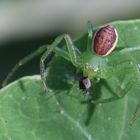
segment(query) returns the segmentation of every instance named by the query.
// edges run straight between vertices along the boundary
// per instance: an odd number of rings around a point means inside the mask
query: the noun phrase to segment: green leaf
[[[47,81],[49,89],[50,89],[48,93],[45,93],[41,83],[40,77],[38,76],[25,77],[20,79],[4,88],[0,90],[0,140],[73,140],[133,140],[139,140],[140,136],[139,130],[140,128],[140,119],[137,119],[136,123],[132,126],[130,126],[129,122],[132,117],[133,113],[140,98],[139,91],[136,84],[131,88],[125,97],[119,100],[104,104],[94,105],[86,101],[88,100],[79,89],[78,83],[75,79],[75,69],[72,64],[59,57],[56,57],[51,65],[48,75]],[[134,20],[130,21],[113,22],[113,24],[117,29],[119,36],[118,48],[135,47],[140,45],[140,20]],[[112,79],[105,81],[104,80],[92,86],[92,93],[96,99],[105,98],[110,97],[110,90],[107,89],[105,85],[106,81],[110,86],[111,87],[115,87],[116,85],[113,80],[118,76],[114,75]],[[84,51],[86,47],[87,34],[85,34],[74,43]],[[138,62],[140,61],[140,52],[137,51],[130,54],[132,58]],[[119,80],[122,81],[121,77]],[[124,75],[124,70],[122,70]]]

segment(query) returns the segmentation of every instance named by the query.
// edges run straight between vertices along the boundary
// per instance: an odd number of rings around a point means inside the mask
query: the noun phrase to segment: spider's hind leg
[[[116,65],[114,69],[113,66],[108,72],[104,73],[103,77],[106,79],[109,79],[114,75],[121,78],[124,78],[123,83],[119,84],[118,87],[119,87],[116,91],[112,93],[114,95],[111,97],[106,99],[92,100],[91,102],[95,104],[100,103],[105,103],[110,102],[123,98],[128,92],[132,87],[135,84],[139,84],[140,86],[140,74],[139,69],[136,63],[132,61],[130,62],[131,61],[126,61],[122,63]],[[126,71],[122,71],[122,69],[126,69],[127,70],[127,74]],[[108,86],[110,86],[109,84]]]
[[[120,86],[118,91],[117,89],[116,92],[112,93],[114,94],[112,97],[104,99],[92,100],[91,99],[91,103],[95,104],[102,103],[108,103],[122,98],[126,95],[131,88],[132,86],[132,82],[128,82],[127,84],[127,88],[126,86],[123,90]]]

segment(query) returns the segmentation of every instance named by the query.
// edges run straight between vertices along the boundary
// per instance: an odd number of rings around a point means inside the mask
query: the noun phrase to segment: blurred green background
[[[38,1],[26,0],[5,0],[0,2],[0,84],[3,80],[7,74],[14,65],[21,59],[38,48],[42,45],[46,44],[51,43],[56,36],[64,32],[71,34],[74,37],[86,32],[86,24],[88,20],[91,20],[95,26],[99,26],[116,20],[120,20],[135,19],[140,18],[140,0],[123,0],[125,1],[117,0],[108,0],[104,1],[96,0],[90,0],[86,1],[80,0],[75,1],[73,0],[65,0],[60,1],[52,0],[42,0]],[[27,75],[38,74],[39,72],[39,57],[38,57],[26,65],[20,68],[18,72],[16,73],[11,81],[20,77]]]

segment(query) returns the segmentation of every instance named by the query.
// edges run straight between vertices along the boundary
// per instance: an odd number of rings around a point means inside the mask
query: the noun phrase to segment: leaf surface
[[[4,88],[0,90],[0,140],[73,140],[133,140],[139,140],[140,136],[139,130],[140,128],[140,119],[138,119],[134,125],[130,126],[129,122],[131,118],[136,106],[139,101],[140,97],[138,86],[134,84],[125,97],[119,100],[108,103],[102,104],[94,105],[89,102],[83,102],[88,100],[79,89],[78,82],[74,80],[75,76],[75,69],[72,64],[59,57],[56,57],[52,64],[48,73],[47,83],[50,89],[48,93],[45,93],[41,84],[40,77],[38,76],[33,76],[25,77],[16,81]],[[113,25],[117,28],[119,39],[118,43],[117,48],[121,48],[138,47],[140,44],[140,20],[134,20],[130,21],[126,21],[114,22]],[[112,75],[113,78],[106,81],[102,80],[101,82],[92,85],[92,93],[96,99],[106,98],[110,97],[111,90],[105,86],[106,84],[110,87],[116,88],[116,84],[113,79],[118,79],[118,75]],[[75,41],[75,44],[79,47],[86,47],[87,34],[85,34]],[[140,60],[140,51],[135,51],[128,54],[134,60],[138,63]],[[123,74],[130,72],[125,69],[121,69]],[[125,82],[124,79],[126,78],[119,77],[119,81]],[[115,57],[113,56],[108,57],[113,59]],[[118,58],[119,61],[124,58]]]

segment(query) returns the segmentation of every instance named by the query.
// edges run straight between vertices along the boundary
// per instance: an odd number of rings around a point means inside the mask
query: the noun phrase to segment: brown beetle
[[[89,78],[87,77],[82,77],[79,82],[79,88],[86,92],[88,92],[88,90],[89,90],[91,86],[91,82]]]
[[[113,26],[109,25],[108,25],[106,26],[105,26],[101,28],[97,31],[93,40],[93,46],[92,46],[94,51],[97,55],[106,56],[111,53],[114,49],[118,41],[118,35],[116,30]]]

